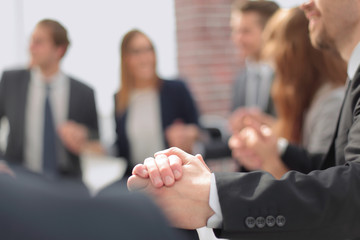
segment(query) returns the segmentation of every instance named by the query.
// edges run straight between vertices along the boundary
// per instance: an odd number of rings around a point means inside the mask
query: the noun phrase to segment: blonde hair
[[[144,33],[140,31],[135,29],[130,31],[124,36],[122,40],[120,49],[121,53],[120,52],[121,58],[121,78],[120,76],[121,87],[117,93],[115,97],[116,101],[115,108],[116,114],[122,114],[127,108],[131,91],[134,89],[134,80],[132,76],[126,63],[126,58],[129,52],[129,47],[132,41],[136,36],[141,35],[148,39],[153,49],[154,49],[153,45],[148,37]],[[154,80],[156,81],[156,85],[160,86],[160,80],[155,72]]]

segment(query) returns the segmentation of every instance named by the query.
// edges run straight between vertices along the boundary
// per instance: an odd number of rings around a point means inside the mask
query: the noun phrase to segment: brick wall
[[[199,108],[201,114],[212,114],[225,116],[229,113],[231,96],[231,87],[236,70],[240,67],[240,62],[230,38],[232,33],[229,26],[230,16],[230,9],[232,0],[175,0],[176,23],[177,31],[178,61],[179,74],[186,79],[187,83],[191,90]]]

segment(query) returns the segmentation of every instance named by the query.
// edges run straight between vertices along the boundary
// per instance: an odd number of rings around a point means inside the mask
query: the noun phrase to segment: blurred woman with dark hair
[[[156,57],[153,44],[145,34],[137,30],[133,30],[124,35],[121,45],[121,87],[115,97],[115,106],[116,126],[118,155],[125,158],[128,162],[128,169],[126,175],[130,175],[133,167],[138,163],[142,163],[144,159],[150,156],[154,153],[167,147],[175,146],[183,148],[186,151],[191,152],[193,145],[199,134],[197,109],[189,91],[186,86],[182,81],[176,80],[171,81],[160,79],[156,72]]]
[[[269,131],[265,134],[273,134],[284,139],[293,144],[301,145],[311,154],[325,154],[330,145],[344,94],[344,84],[346,80],[346,63],[334,53],[317,50],[312,45],[309,37],[308,22],[303,12],[298,7],[288,10],[281,10],[270,20],[264,33],[265,45],[263,53],[265,58],[271,59],[275,66],[276,76],[272,88],[272,96],[277,113],[278,119],[273,119],[265,114],[254,111],[243,113],[244,118],[253,123],[266,124],[273,131]],[[278,146],[265,146],[252,149],[254,154],[246,154],[242,151],[233,150],[233,154],[248,170],[262,169],[274,173],[273,169],[264,169],[264,166],[278,166],[269,164],[263,164],[265,160],[275,158],[281,162]],[[240,134],[246,143],[250,138],[254,147],[254,142],[262,143],[255,133],[248,128]],[[237,149],[238,140],[231,138],[230,143],[231,149]],[[236,124],[232,126],[239,131],[245,124]],[[280,176],[288,169],[283,165],[283,170],[274,175]]]

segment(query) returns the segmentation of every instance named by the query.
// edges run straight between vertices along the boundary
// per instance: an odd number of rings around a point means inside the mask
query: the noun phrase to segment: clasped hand
[[[156,153],[153,158],[147,158],[143,164],[139,164],[133,168],[133,174],[128,180],[128,189],[131,191],[144,191],[151,195],[155,201],[162,209],[171,222],[175,227],[187,229],[195,229],[205,226],[208,218],[214,214],[209,205],[209,198],[211,173],[209,169],[206,165],[201,155],[194,156],[187,153],[176,147]]]

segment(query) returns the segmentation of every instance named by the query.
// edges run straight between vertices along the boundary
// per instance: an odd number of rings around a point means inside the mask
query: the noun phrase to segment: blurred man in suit
[[[99,140],[97,113],[95,103],[94,92],[90,87],[68,76],[61,70],[60,65],[70,43],[68,38],[66,29],[59,23],[53,20],[45,19],[37,24],[32,34],[29,50],[31,56],[30,69],[13,70],[4,72],[0,83],[0,119],[4,117],[8,119],[10,128],[6,152],[0,154],[4,158],[10,162],[22,164],[32,171],[45,174],[50,177],[81,177],[81,171],[79,159],[79,154],[91,140]]]
[[[195,228],[207,225],[215,229],[218,236],[230,238],[249,239],[360,239],[359,221],[360,199],[360,82],[360,0],[311,0],[301,6],[309,20],[309,27],[312,44],[321,49],[337,52],[348,64],[348,81],[346,94],[330,149],[324,159],[317,161],[308,155],[300,154],[295,148],[287,149],[292,151],[292,160],[298,168],[310,169],[311,173],[305,174],[294,171],[288,172],[279,180],[264,172],[211,174],[200,155],[193,156],[175,148],[156,154],[156,159],[151,158],[145,159],[145,165],[140,165],[134,169],[136,176],[132,176],[127,183],[130,189],[146,189],[154,195],[177,226],[188,228]],[[266,140],[266,145],[273,144],[267,131],[260,126],[253,126],[259,137]],[[176,211],[179,205],[188,206],[187,211]],[[147,178],[149,174],[152,185]],[[161,188],[164,184],[169,187]],[[176,170],[179,174],[173,175]]]

